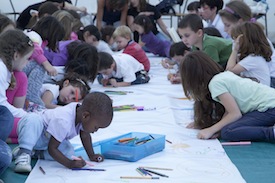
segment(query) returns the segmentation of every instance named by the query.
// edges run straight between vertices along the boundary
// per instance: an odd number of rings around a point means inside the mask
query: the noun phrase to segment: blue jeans
[[[275,78],[273,77],[271,77],[271,82],[270,86],[273,88],[275,88]]]
[[[251,141],[274,141],[275,139],[274,134],[275,114],[275,107],[264,112],[255,111],[244,114],[243,115],[240,119],[224,127],[221,131],[221,138],[225,140],[236,141],[242,141],[246,140]]]
[[[11,132],[13,125],[14,118],[10,111],[5,107],[4,106],[0,106],[0,175],[7,169],[10,164],[12,159],[12,155],[10,147],[5,142],[8,136]]]
[[[52,160],[54,159],[49,155],[48,150],[48,146],[51,135],[51,134],[48,133],[44,127],[43,122],[42,116],[34,113],[29,113],[29,114],[22,118],[21,119],[18,124],[17,130],[18,134],[18,137],[19,147],[31,151],[39,151],[39,156],[41,159]],[[58,148],[66,157],[71,158],[71,157],[74,153],[74,151],[73,147],[68,140],[63,140],[65,141],[61,142]]]

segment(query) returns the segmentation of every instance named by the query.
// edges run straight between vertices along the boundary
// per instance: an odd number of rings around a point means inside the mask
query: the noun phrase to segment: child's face
[[[29,53],[22,57],[21,55],[16,52],[14,56],[13,64],[12,65],[12,69],[18,71],[22,71],[23,69],[26,65],[28,63],[29,59],[31,56],[33,52],[32,50],[30,53],[29,51]]]
[[[216,14],[216,9],[218,8],[214,7],[212,10],[208,5],[204,4],[205,5],[201,5],[200,12],[201,15],[204,20],[211,20],[215,18]]]
[[[135,24],[133,24],[134,30],[136,30],[139,34],[143,34],[144,33],[144,29],[141,25]]]
[[[59,101],[65,104],[72,103],[70,102],[75,102],[81,100],[82,98],[81,94],[80,89],[79,87],[75,87],[68,83],[65,83],[64,81],[63,87],[60,91],[59,97]]]
[[[200,30],[196,32],[192,31],[190,27],[185,27],[187,28],[178,28],[178,32],[181,37],[182,40],[184,44],[188,47],[190,47],[197,44],[199,41],[201,37],[201,35]]]
[[[124,37],[118,36],[117,36],[115,40],[119,49],[124,49],[128,44],[128,43],[130,40]]]
[[[84,36],[84,41],[89,44],[94,45],[95,44],[95,40],[96,40],[95,36],[89,34],[89,35]]]
[[[234,22],[230,21],[226,18],[225,17],[221,17],[222,21],[224,24],[224,31],[228,33],[230,36],[231,34],[232,28],[240,23],[241,22]]]
[[[131,5],[134,7],[138,7],[139,5],[139,1],[141,0],[130,0]]]
[[[111,68],[105,69],[98,71],[99,73],[104,75],[108,76],[112,75],[113,70],[112,66]]]
[[[82,126],[84,131],[89,133],[93,133],[98,131],[98,129],[103,128],[105,128],[110,125],[110,123],[104,122],[100,122],[92,117],[90,116],[92,115],[87,115],[86,117],[82,119]]]

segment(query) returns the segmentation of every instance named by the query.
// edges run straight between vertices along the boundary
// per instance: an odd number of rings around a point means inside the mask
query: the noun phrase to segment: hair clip
[[[80,82],[83,86],[85,86],[87,90],[90,90],[90,88],[82,79],[78,79],[77,77],[76,81]]]
[[[27,44],[32,47],[34,46],[34,44],[32,40],[28,37],[28,39]]]
[[[256,22],[256,18],[252,18],[251,17],[250,22],[255,23]]]

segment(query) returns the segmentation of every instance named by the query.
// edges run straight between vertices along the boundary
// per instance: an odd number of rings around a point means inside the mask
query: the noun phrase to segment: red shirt
[[[123,52],[124,53],[128,54],[132,56],[142,64],[143,64],[144,68],[145,71],[149,71],[150,69],[150,62],[145,52],[139,44],[134,41],[130,41],[126,47],[125,48]]]

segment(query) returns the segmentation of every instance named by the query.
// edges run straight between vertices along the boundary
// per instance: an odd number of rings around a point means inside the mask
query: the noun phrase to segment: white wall
[[[38,3],[36,2],[40,2],[43,0],[0,0],[0,11],[1,13],[12,12],[12,7],[11,9],[10,1],[12,1],[14,5],[16,12],[20,12],[26,7],[31,4]],[[267,14],[267,18],[268,36],[272,42],[275,42],[275,27],[273,23],[274,23],[275,15],[274,17],[275,9],[275,1],[273,0],[266,0],[269,4],[269,10]],[[77,1],[77,6],[85,6],[87,9],[89,13],[94,13],[96,12],[97,4],[97,0],[72,0],[73,4]],[[166,25],[170,27],[170,21],[169,17],[165,16],[163,18]],[[177,27],[177,20],[179,20],[175,17],[173,17],[172,21],[172,25],[173,27]],[[182,12],[185,5],[185,3],[189,3],[195,1],[193,0],[184,0],[183,7],[182,5],[181,10]],[[159,0],[149,0],[150,3],[154,5],[161,1]],[[257,21],[260,21],[264,26],[264,20],[265,19],[261,18]],[[180,7],[175,7],[175,10],[178,11]],[[230,0],[224,0],[225,4],[226,3]],[[13,15],[9,17],[13,18]]]

